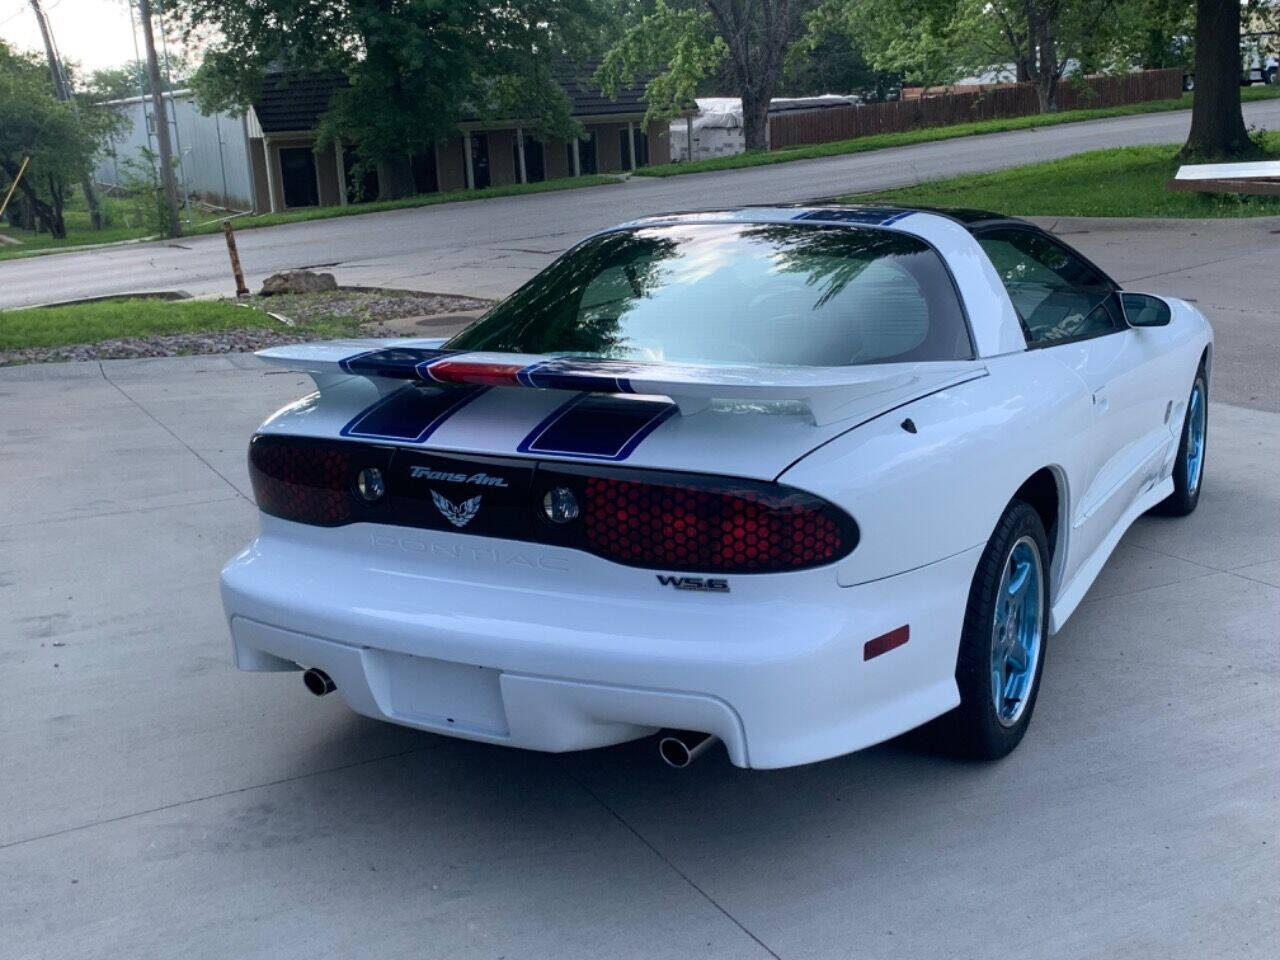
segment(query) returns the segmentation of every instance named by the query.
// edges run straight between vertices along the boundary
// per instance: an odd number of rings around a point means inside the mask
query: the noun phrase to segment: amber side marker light
[[[864,661],[877,657],[907,643],[909,639],[909,625],[905,625],[868,641],[864,645]]]

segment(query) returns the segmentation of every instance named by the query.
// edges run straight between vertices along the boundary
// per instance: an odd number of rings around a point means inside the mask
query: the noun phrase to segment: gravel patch
[[[327,293],[246,298],[241,302],[286,319],[292,326],[125,338],[47,348],[27,348],[0,352],[0,365],[250,352],[272,346],[333,337],[332,322],[350,321],[353,336],[442,336],[464,326],[474,315],[490,306],[490,301],[467,297],[431,294],[400,290],[347,288]],[[309,323],[329,323],[330,329],[319,331],[308,330]]]
[[[307,294],[288,294],[246,298],[243,302],[262,310],[283,315],[304,326],[309,320],[328,319],[350,319],[360,322],[440,315],[482,310],[490,306],[490,301],[467,297],[424,293],[402,290],[367,288],[342,288],[332,292]]]
[[[43,348],[29,348],[11,351],[0,351],[0,365],[32,363],[124,359],[249,352],[268,347],[322,338],[322,335],[283,328],[277,331],[269,329],[228,330],[212,333],[167,335],[143,338],[123,338],[92,343]]]

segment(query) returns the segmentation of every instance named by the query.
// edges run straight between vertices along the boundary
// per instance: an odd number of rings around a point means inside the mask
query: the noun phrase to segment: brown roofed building
[[[410,158],[417,193],[471,189],[599,173],[621,172],[671,160],[667,122],[644,123],[643,83],[619,89],[616,99],[608,97],[590,83],[593,63],[575,69],[563,68],[557,78],[569,98],[572,116],[582,124],[586,135],[575,142],[539,138],[519,118],[500,121],[463,120],[459,134],[434,144],[430,149]],[[257,213],[307,206],[340,205],[378,197],[376,173],[355,182],[355,156],[351,147],[316,147],[316,128],[336,89],[347,82],[342,75],[269,73],[262,94],[246,117]]]

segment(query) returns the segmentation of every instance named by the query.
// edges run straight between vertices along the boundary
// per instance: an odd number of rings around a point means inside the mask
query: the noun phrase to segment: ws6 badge
[[[669,586],[678,590],[726,593],[731,591],[727,579],[716,578],[688,577],[656,574],[659,583],[664,586]]]

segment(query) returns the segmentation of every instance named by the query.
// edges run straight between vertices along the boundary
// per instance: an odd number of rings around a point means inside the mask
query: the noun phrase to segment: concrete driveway
[[[240,256],[252,284],[279,269],[315,266],[333,270],[340,281],[487,297],[503,296],[564,249],[587,234],[625,220],[656,213],[797,200],[888,188],[960,173],[998,169],[1106,147],[1185,141],[1190,121],[1189,110],[1094,121],[930,143],[854,155],[663,179],[637,177],[622,185],[428,207],[245,231],[237,236]],[[234,292],[222,236],[200,236],[178,240],[0,262],[0,308],[147,289],[184,289],[196,294]],[[1245,104],[1245,122],[1261,127],[1280,129],[1280,100]]]
[[[1217,403],[1212,409],[1208,472],[1199,512],[1187,520],[1141,519],[1050,651],[1036,719],[1019,751],[994,766],[950,762],[896,743],[809,767],[775,772],[736,771],[719,751],[682,773],[660,766],[653,740],[570,756],[538,755],[444,739],[359,718],[334,697],[315,701],[295,674],[236,673],[215,589],[219,565],[251,537],[256,523],[244,466],[245,439],[267,411],[309,389],[307,380],[238,356],[0,369],[0,958],[184,958],[734,958],[1178,957],[1272,957],[1280,935],[1280,653],[1280,490],[1275,483],[1280,414]]]

